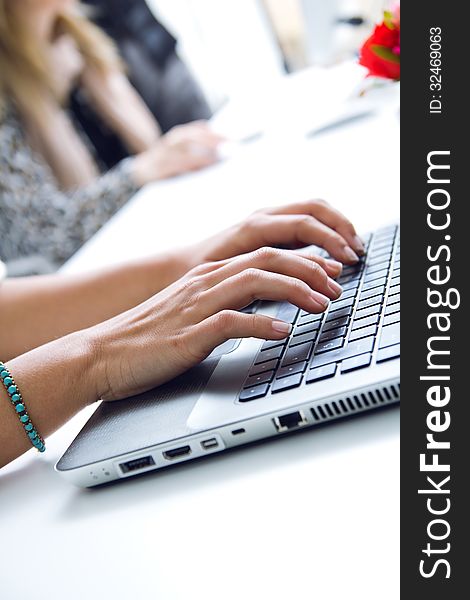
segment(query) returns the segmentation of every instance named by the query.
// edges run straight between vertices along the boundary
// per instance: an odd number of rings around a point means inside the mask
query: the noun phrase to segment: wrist
[[[84,332],[77,332],[38,347],[7,362],[27,405],[29,414],[43,437],[48,436],[83,408],[97,400],[94,384],[93,348]]]
[[[131,177],[136,185],[140,187],[152,182],[162,179],[171,175],[165,167],[165,149],[161,147],[163,142],[159,141],[151,148],[135,156],[131,159],[132,163],[130,169]]]

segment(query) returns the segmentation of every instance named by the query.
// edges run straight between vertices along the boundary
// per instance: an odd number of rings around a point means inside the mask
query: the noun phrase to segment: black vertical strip
[[[401,111],[402,133],[401,161],[402,243],[405,259],[402,272],[401,471],[401,555],[402,599],[458,599],[468,594],[468,543],[470,502],[468,493],[470,448],[469,390],[470,368],[470,317],[468,297],[470,246],[470,186],[469,113],[470,109],[468,52],[469,3],[428,0],[424,2],[403,2],[401,15],[402,105]],[[428,344],[433,336],[449,336],[450,340],[433,340],[434,349],[450,350],[450,355],[433,356],[433,364],[450,365],[449,369],[428,369]],[[428,289],[439,292],[454,305],[460,293],[461,306],[454,309],[445,306],[429,307]],[[427,399],[429,388],[437,385],[442,398],[447,385],[451,395],[447,405],[431,406]],[[427,463],[432,462],[434,453],[440,465],[450,464],[450,471],[421,471],[419,454],[425,454]],[[450,166],[450,170],[434,169],[429,175],[440,182],[427,182],[429,152],[448,151],[448,155],[433,155],[432,162]],[[441,38],[432,48],[440,52],[441,70],[432,72],[431,42]],[[439,442],[450,442],[450,449],[426,449],[429,433]],[[420,380],[420,376],[448,375],[451,381]],[[449,332],[438,331],[437,318],[428,318],[433,313],[440,313],[440,326],[450,323]],[[430,100],[440,100],[441,113],[430,113]],[[434,231],[427,222],[428,217],[434,225],[442,225],[450,218],[449,228]],[[431,204],[443,206],[450,197],[449,207],[439,210],[428,206],[428,196],[431,191]],[[450,280],[446,283],[431,283],[429,277],[442,281],[450,271]],[[429,424],[443,427],[440,433],[430,431]],[[436,292],[430,300],[440,304]],[[439,110],[439,102],[434,102],[432,108]],[[448,511],[438,515],[430,510]],[[444,427],[450,416],[450,427]],[[420,495],[417,490],[428,490]]]

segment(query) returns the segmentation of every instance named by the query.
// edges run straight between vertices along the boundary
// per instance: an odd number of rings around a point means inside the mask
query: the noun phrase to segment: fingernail
[[[339,262],[334,260],[328,259],[326,259],[326,263],[330,269],[334,270],[334,272],[341,273],[342,269],[342,263]]]
[[[346,246],[345,246],[343,250],[344,250],[344,255],[347,259],[348,261],[353,262],[357,262],[359,261],[359,257],[357,255],[350,247]]]
[[[327,308],[329,304],[329,299],[325,296],[315,291],[311,293],[311,297],[315,304],[320,305],[323,310]]]
[[[338,283],[331,279],[328,279],[328,280],[327,284],[329,289],[335,296],[337,298],[341,295],[342,291],[343,291],[341,286]]]
[[[273,321],[272,322],[272,329],[277,332],[280,333],[287,335],[291,332],[292,328],[292,325],[283,321],[275,320]]]
[[[361,255],[365,253],[365,247],[363,242],[360,238],[360,237],[356,235],[353,239],[354,244],[353,246],[355,251]]]

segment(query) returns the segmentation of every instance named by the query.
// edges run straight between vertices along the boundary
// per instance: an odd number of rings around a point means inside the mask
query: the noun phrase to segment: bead
[[[32,445],[41,453],[45,451],[46,447],[44,441],[36,430],[35,430],[28,414],[20,392],[14,381],[13,377],[6,366],[0,361],[0,385],[3,384],[8,394],[16,412]]]

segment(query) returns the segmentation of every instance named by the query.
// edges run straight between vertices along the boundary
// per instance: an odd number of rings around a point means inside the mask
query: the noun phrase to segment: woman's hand
[[[323,247],[335,259],[347,264],[352,264],[358,261],[358,255],[364,255],[364,246],[350,221],[338,211],[322,200],[312,200],[271,208],[262,209],[255,212],[242,222],[190,248],[188,254],[191,260],[201,262],[212,260],[219,260],[251,251],[262,246],[272,246],[298,248],[314,244]]]
[[[189,272],[185,276],[137,307],[83,332],[94,349],[92,364],[97,366],[90,380],[96,382],[96,399],[114,400],[137,394],[169,380],[205,359],[216,346],[231,338],[252,337],[275,340],[285,338],[291,329],[290,324],[259,314],[245,314],[237,311],[257,299],[286,300],[309,312],[316,313],[324,311],[330,299],[336,299],[341,294],[341,287],[329,277],[316,258],[286,251],[269,248],[261,249],[233,259],[200,265]]]
[[[223,138],[213,132],[206,123],[200,121],[175,127],[159,139],[158,143],[152,148],[134,158],[133,175],[137,184],[142,185],[160,179],[167,178],[190,171],[194,171],[214,164],[218,159],[217,149]]]

